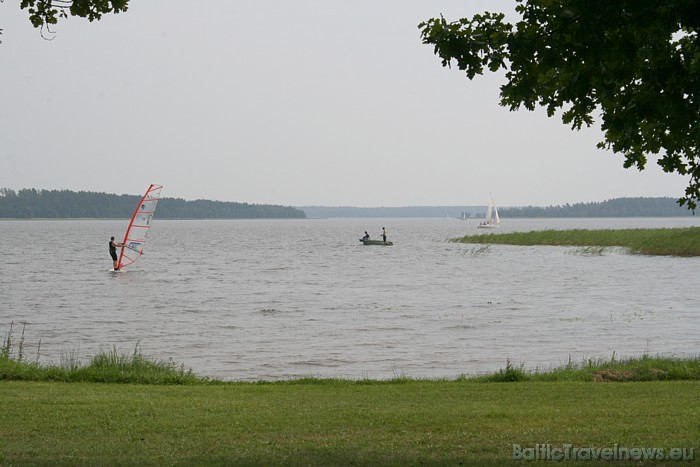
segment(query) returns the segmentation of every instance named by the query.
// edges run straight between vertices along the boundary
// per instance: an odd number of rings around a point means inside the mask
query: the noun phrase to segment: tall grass
[[[700,226],[683,228],[596,230],[575,229],[569,230],[551,230],[497,234],[471,235],[450,240],[454,242],[473,244],[493,244],[567,246],[586,247],[598,247],[598,249],[584,250],[585,254],[599,254],[603,251],[599,248],[614,247],[624,248],[634,254],[684,256],[700,256]]]
[[[24,351],[24,347],[26,323],[22,323],[22,330],[20,338],[16,345],[17,349],[15,354],[15,340],[13,334],[14,321],[10,325],[10,329],[3,340],[3,344],[0,348],[0,357],[9,358],[13,358],[20,362],[25,359]],[[41,341],[39,341],[38,349],[40,349]],[[37,358],[38,360],[39,350],[37,350]]]
[[[14,340],[11,326],[0,350],[0,380],[84,382],[154,384],[161,385],[223,384],[224,382],[194,375],[192,370],[176,364],[171,360],[162,360],[144,356],[137,344],[131,354],[120,353],[114,346],[108,351],[102,351],[93,356],[87,364],[82,364],[76,353],[72,353],[59,364],[41,364],[37,361],[29,362],[23,354],[24,328],[19,342]],[[476,382],[524,382],[528,381],[549,382],[575,381],[580,382],[692,380],[700,382],[700,356],[689,358],[653,357],[646,355],[619,361],[614,355],[609,359],[587,359],[577,364],[569,360],[564,366],[544,371],[537,369],[530,371],[524,369],[524,364],[515,365],[508,359],[505,367],[493,373],[479,376],[460,376],[456,380]],[[378,381],[363,379],[354,381],[359,384],[410,383],[417,380],[404,374],[396,374],[392,380]],[[265,384],[334,384],[339,380],[331,379],[305,378],[298,380],[271,383],[259,382]]]
[[[525,370],[523,363],[516,367],[508,360],[505,367],[493,374],[471,377],[463,377],[460,379],[484,382],[517,382],[521,381],[540,382],[572,382],[577,381],[586,382],[667,381],[700,381],[700,357],[682,358],[642,355],[644,356],[618,360],[614,354],[609,360],[603,359],[587,359],[578,364],[571,361],[561,367],[545,371],[537,369],[530,371]]]
[[[62,357],[60,364],[40,364],[37,357],[36,361],[28,361],[24,353],[24,326],[19,341],[15,341],[13,334],[13,323],[4,339],[0,352],[0,380],[45,381],[124,383],[149,384],[199,384],[211,382],[208,378],[202,378],[193,374],[192,370],[176,364],[171,360],[164,360],[143,356],[138,343],[131,354],[119,353],[115,347],[107,351],[101,351],[91,357],[87,364],[82,364],[76,351]]]

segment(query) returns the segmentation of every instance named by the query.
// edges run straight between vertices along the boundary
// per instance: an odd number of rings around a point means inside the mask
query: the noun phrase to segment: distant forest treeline
[[[130,218],[141,196],[133,195],[121,195],[82,191],[22,189],[16,192],[10,189],[0,188],[0,218]],[[177,198],[162,198],[158,204],[156,217],[163,219],[248,219],[275,218],[306,218],[305,213],[295,208],[276,205],[264,205],[203,200],[188,201]]]
[[[303,206],[298,208],[305,212],[307,217],[314,218],[417,218],[460,217],[462,212],[483,214],[485,207],[475,206],[465,207],[467,206],[417,206],[395,207],[352,207],[346,206],[336,207],[314,206]]]
[[[676,217],[693,215],[693,212],[684,207],[679,206],[675,198],[665,197],[650,198],[640,197],[633,198],[618,198],[600,202],[578,203],[544,207],[509,207],[499,208],[500,217],[509,218],[564,217],[568,218],[587,217]]]
[[[497,207],[501,218],[575,217],[673,217],[688,216],[694,214],[685,207],[680,207],[675,198],[666,197],[660,198],[619,198],[601,202],[580,203],[543,207]],[[465,216],[471,218],[484,218],[486,206],[425,206],[403,207],[381,207],[371,208],[349,207],[299,206],[310,218],[443,218],[447,217],[458,218]]]
[[[384,207],[372,208],[307,206],[298,208],[276,205],[264,205],[204,200],[187,201],[179,198],[162,198],[159,202],[156,217],[166,219],[242,219],[283,218],[298,219],[309,217],[317,218],[437,218],[466,216],[474,218],[484,217],[486,206],[440,206]],[[0,187],[0,218],[130,218],[141,196],[121,195],[82,191],[22,189],[16,192],[10,189]],[[676,199],[668,197],[650,198],[615,198],[602,202],[579,203],[542,207],[531,206],[523,207],[497,207],[501,218],[575,217],[676,217],[693,215],[692,211],[678,205]]]

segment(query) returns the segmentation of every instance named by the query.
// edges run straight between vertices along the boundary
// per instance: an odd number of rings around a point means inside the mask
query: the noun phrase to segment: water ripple
[[[524,363],[528,368],[545,368],[588,358],[662,353],[678,355],[693,354],[700,345],[700,322],[694,286],[700,278],[700,258],[652,258],[609,249],[600,255],[572,254],[572,249],[547,247],[479,246],[448,243],[444,239],[475,232],[475,225],[453,219],[330,220],[278,221],[157,221],[143,257],[123,274],[108,273],[107,239],[124,231],[124,221],[0,221],[4,249],[0,280],[0,324],[9,330],[9,323],[26,323],[25,354],[40,353],[42,361],[58,361],[69,352],[85,357],[112,345],[129,354],[138,343],[144,353],[186,364],[202,375],[235,380],[281,379],[310,376],[359,378],[424,377],[453,377],[499,370],[507,360]],[[570,220],[505,221],[504,229],[656,226],[656,219]],[[358,233],[380,230],[387,223],[395,245],[390,248],[358,245]],[[57,248],[54,238],[85,238],[88,247],[79,251]],[[700,221],[686,218],[658,222],[686,224]]]

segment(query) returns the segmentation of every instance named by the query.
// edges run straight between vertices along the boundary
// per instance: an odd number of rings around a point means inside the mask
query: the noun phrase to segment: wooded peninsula
[[[141,196],[121,194],[121,195],[83,191],[22,189],[16,192],[10,189],[0,188],[0,218],[32,219],[30,218],[130,218]],[[158,204],[157,217],[163,219],[300,219],[307,217],[304,212],[293,207],[284,206],[203,200],[188,201],[178,198],[161,198]]]

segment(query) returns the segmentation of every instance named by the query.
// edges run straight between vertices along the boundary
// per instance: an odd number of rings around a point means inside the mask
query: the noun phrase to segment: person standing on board
[[[385,244],[387,241],[387,231],[385,227],[382,227],[382,237]]]
[[[121,243],[116,243],[115,241],[115,237],[112,236],[109,243],[109,253],[113,260],[113,267],[114,271],[119,271],[118,264],[118,256],[117,258],[116,248],[124,245]]]

